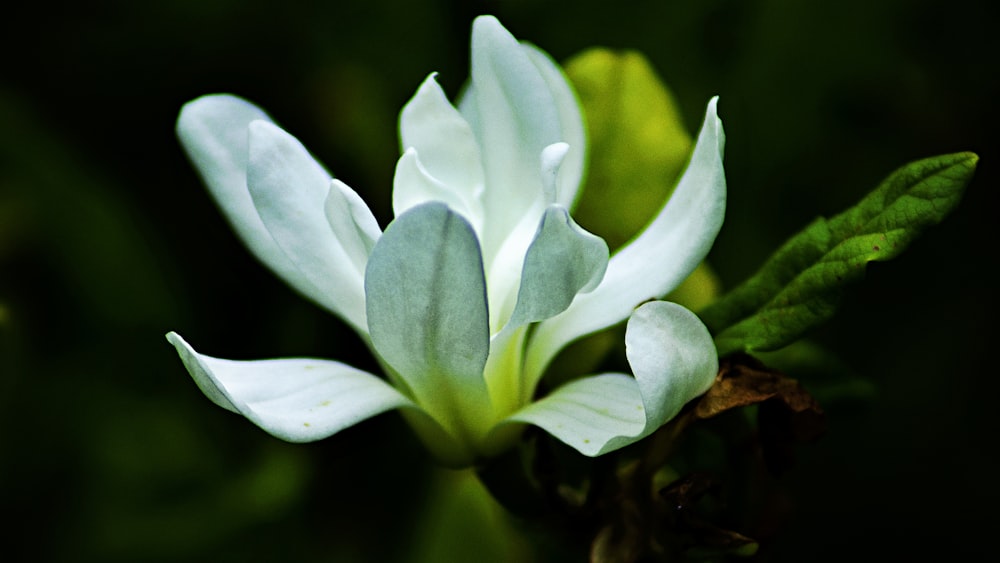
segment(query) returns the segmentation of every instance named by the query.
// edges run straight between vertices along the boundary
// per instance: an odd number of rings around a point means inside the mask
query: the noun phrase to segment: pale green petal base
[[[443,203],[433,202],[416,206],[392,222],[372,251],[365,276],[366,303],[370,335],[376,352],[406,382],[416,401],[451,433],[474,444],[488,431],[493,415],[483,374],[490,348],[484,272],[477,238],[469,223]]]

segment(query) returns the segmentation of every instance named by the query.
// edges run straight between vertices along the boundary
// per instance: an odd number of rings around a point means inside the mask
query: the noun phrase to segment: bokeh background
[[[190,381],[163,334],[176,329],[207,353],[233,359],[302,355],[333,357],[375,369],[352,332],[273,278],[242,248],[213,205],[174,138],[173,123],[181,103],[207,92],[235,92],[262,105],[372,205],[383,226],[388,220],[397,112],[426,74],[435,69],[447,91],[456,93],[467,74],[469,24],[478,13],[494,13],[517,37],[533,41],[561,60],[593,45],[640,50],[672,89],[691,129],[697,126],[707,98],[717,93],[728,136],[726,163],[730,189],[728,218],[710,258],[723,283],[731,286],[747,276],[782,240],[815,217],[843,210],[904,161],[969,149],[981,154],[980,170],[957,211],[893,262],[873,265],[835,320],[811,336],[838,354],[844,368],[872,384],[867,399],[831,404],[829,432],[820,442],[800,448],[797,467],[777,481],[789,506],[760,554],[771,561],[899,561],[983,555],[995,551],[998,380],[993,359],[997,321],[995,207],[999,41],[985,0],[848,0],[817,2],[789,0],[545,1],[369,0],[278,2],[218,0],[97,0],[83,3],[21,3],[0,15],[0,501],[6,522],[0,529],[0,558],[9,561],[435,561],[451,548],[500,553],[468,521],[449,522],[433,504],[438,474],[398,416],[384,415],[315,445],[285,445],[208,402]]]

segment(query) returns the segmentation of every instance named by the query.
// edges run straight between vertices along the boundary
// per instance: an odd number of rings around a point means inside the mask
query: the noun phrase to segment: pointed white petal
[[[635,298],[642,300],[663,295],[677,287],[706,257],[723,223],[726,201],[726,182],[723,165],[725,137],[721,121],[716,112],[717,98],[713,98],[708,104],[704,121],[689,163],[677,186],[661,211],[636,239],[622,248],[614,257],[614,264],[609,266],[609,271],[615,269],[614,278],[608,281],[607,292],[617,292],[629,286]],[[636,287],[637,277],[646,280],[642,289]],[[657,264],[650,269],[650,263]]]
[[[571,147],[566,142],[559,142],[548,146],[543,149],[541,156],[541,169],[543,189],[545,196],[545,200],[547,204],[557,203],[558,199],[559,182],[559,175],[561,171],[561,167]]]
[[[205,394],[218,405],[243,415],[272,435],[291,442],[308,442],[325,438],[370,417],[399,407],[418,408],[415,404],[376,376],[334,361],[302,358],[252,361],[234,361],[200,355],[175,332],[166,336],[174,346],[192,377]]]
[[[404,107],[400,116],[400,135],[403,151],[414,147],[420,156],[420,162],[427,173],[454,194],[454,199],[464,202],[464,207],[481,214],[481,199],[484,186],[484,180],[479,147],[472,130],[462,115],[449,102],[432,74],[423,82],[414,96]],[[393,208],[397,217],[407,209]],[[481,216],[477,215],[473,220],[481,222]]]
[[[184,105],[178,118],[176,132],[188,156],[199,172],[211,195],[238,236],[256,258],[303,294],[312,295],[317,291],[301,275],[275,242],[263,224],[253,204],[246,182],[246,173],[248,161],[248,125],[255,120],[270,121],[269,117],[258,107],[238,97],[221,94],[200,97]]]
[[[480,250],[474,231],[465,220],[442,203],[432,202],[412,208],[389,225],[371,253],[365,278],[369,331],[374,348],[408,385],[416,401],[454,433],[460,434],[490,419],[489,402],[483,372],[489,351],[488,314]]]
[[[393,183],[393,210],[396,217],[403,215],[406,211],[420,204],[435,201],[444,203],[467,219],[479,233],[482,226],[482,208],[478,199],[468,199],[467,194],[452,189],[430,174],[423,164],[422,158],[414,148],[408,148],[398,160]]]
[[[366,266],[368,256],[381,234],[381,230],[370,209],[355,191],[339,180],[333,178],[325,204],[325,214],[330,227],[335,237],[345,251],[359,276],[363,276]]]
[[[568,343],[582,336],[615,324],[625,319],[640,302],[665,295],[686,278],[706,256],[722,224],[725,210],[726,185],[722,161],[724,146],[724,132],[716,111],[717,98],[713,98],[708,105],[705,119],[689,164],[668,202],[641,234],[612,257],[603,281],[593,292],[580,296],[565,312],[539,325],[528,353],[527,370],[534,377],[539,376],[553,356]]]
[[[479,111],[477,99],[475,92],[475,86],[470,77],[470,81],[465,84],[460,92],[456,101],[456,106],[463,118],[466,120],[477,139],[479,139],[479,132],[483,127],[479,120]]]
[[[558,111],[561,134],[560,139],[570,147],[561,168],[555,202],[572,209],[583,180],[587,148],[585,127],[579,103],[570,83],[560,68],[547,53],[530,44],[522,43],[522,47],[539,71],[553,97]]]
[[[362,273],[358,271],[331,227],[325,210],[331,184],[331,177],[294,137],[269,122],[255,121],[250,124],[249,160],[247,183],[257,211],[270,234],[301,273],[299,277],[316,289],[306,294],[318,303],[340,316],[363,335],[366,327]]]
[[[707,329],[696,316],[679,305],[663,302],[651,302],[637,309],[629,322],[626,335],[627,354],[635,375],[634,379],[622,374],[608,374],[581,379],[562,386],[550,395],[514,414],[507,420],[530,423],[540,427],[585,455],[596,456],[626,446],[647,436],[679,413],[684,404],[707,390],[714,380],[718,369],[716,350]]]
[[[476,97],[476,102],[462,105],[461,110],[474,110],[476,115],[466,115],[467,121],[472,125],[480,143],[487,186],[484,204],[487,215],[484,245],[487,256],[492,256],[502,243],[506,235],[521,219],[525,210],[540,203],[543,197],[539,171],[539,156],[545,147],[562,140],[558,107],[553,95],[538,68],[515,38],[492,16],[481,16],[473,23],[471,72],[472,87],[467,94]]]

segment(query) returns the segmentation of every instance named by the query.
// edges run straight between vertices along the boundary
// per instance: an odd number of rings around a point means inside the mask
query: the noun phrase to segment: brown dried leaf
[[[810,412],[821,415],[823,411],[817,401],[795,380],[774,369],[769,368],[751,356],[740,354],[723,359],[720,363],[720,371],[713,385],[697,404],[694,410],[694,417],[701,419],[711,418],[726,411],[775,399],[794,413]]]
[[[822,435],[826,428],[826,418],[821,406],[797,381],[776,370],[769,368],[754,358],[740,354],[722,360],[716,382],[695,406],[693,416],[697,419],[707,419],[736,408],[759,404],[758,421],[764,461],[773,473],[780,473],[792,465],[793,458],[792,446],[796,443],[813,441]]]

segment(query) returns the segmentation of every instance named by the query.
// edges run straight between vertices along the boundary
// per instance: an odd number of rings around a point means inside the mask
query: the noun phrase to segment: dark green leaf
[[[830,219],[819,218],[789,240],[751,277],[701,313],[703,319],[715,334],[720,356],[733,352],[775,350],[796,340],[807,330],[829,319],[835,311],[845,286],[862,278],[868,262],[889,260],[900,254],[924,229],[941,221],[957,204],[975,169],[978,158],[974,153],[965,152],[929,158],[905,165],[893,173],[855,206]]]

